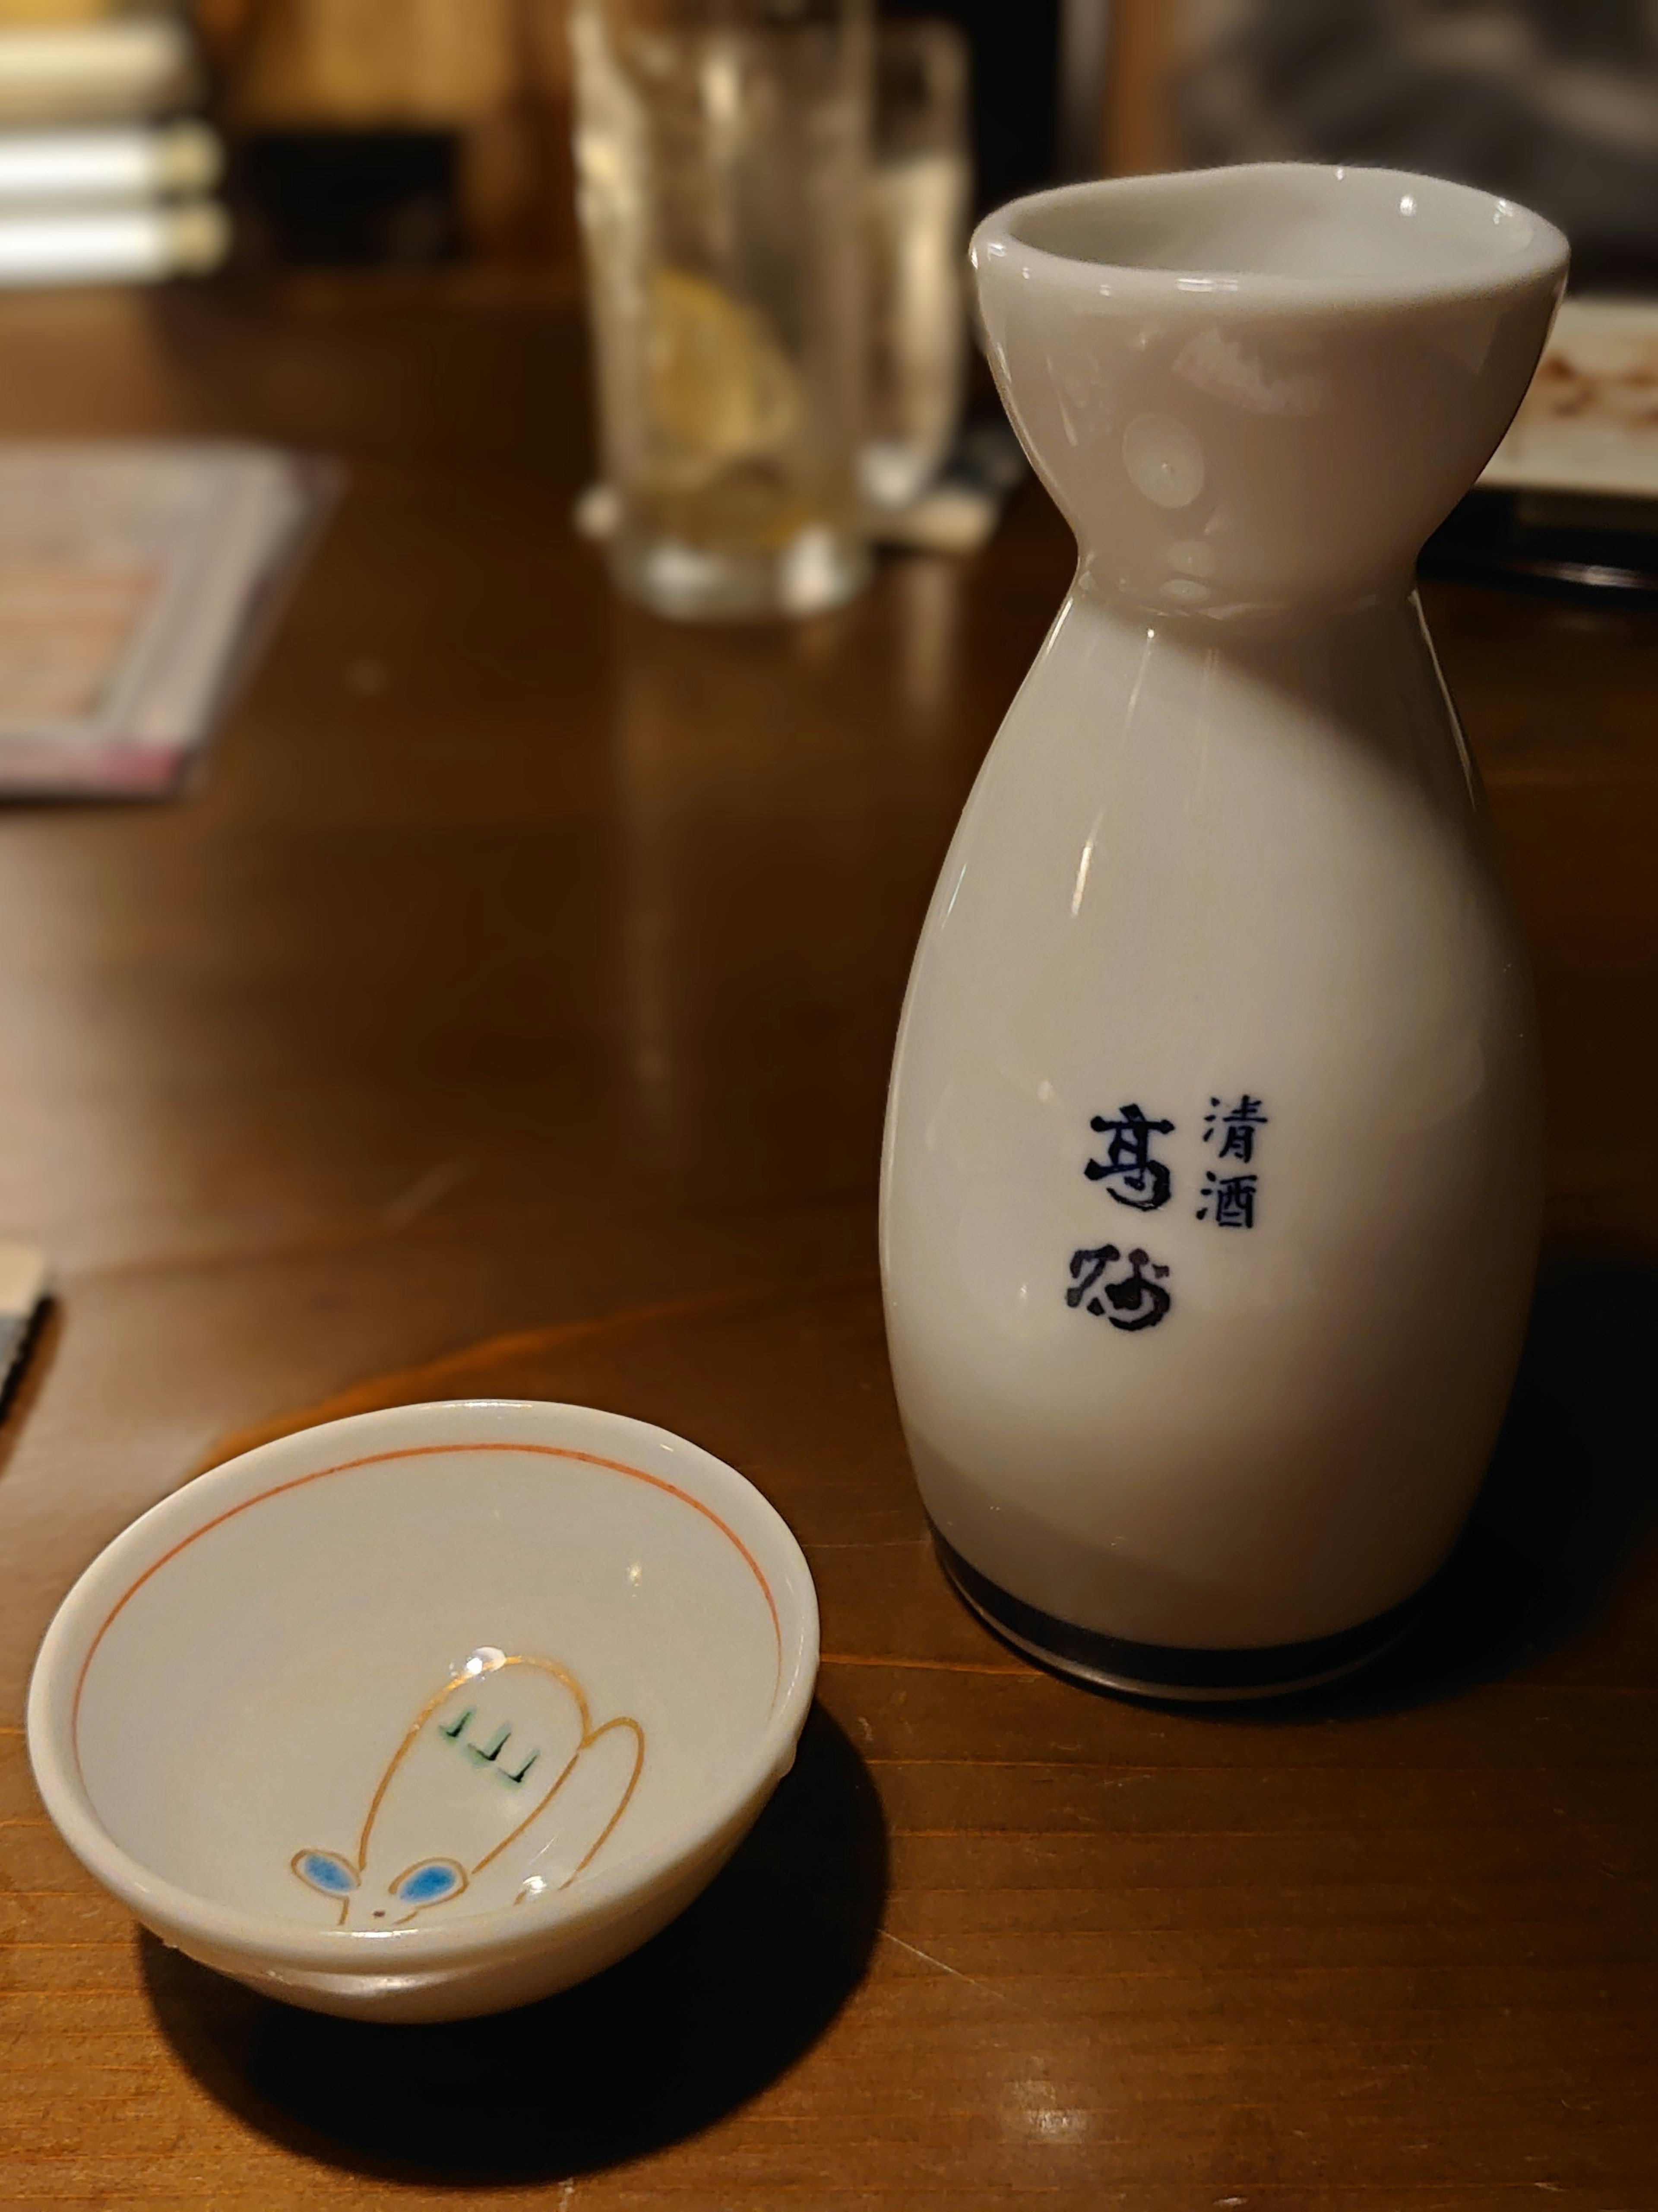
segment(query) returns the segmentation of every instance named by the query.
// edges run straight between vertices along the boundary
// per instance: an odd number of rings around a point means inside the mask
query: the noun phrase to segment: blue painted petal
[[[397,1893],[404,1901],[416,1905],[428,1903],[448,1896],[460,1887],[461,1878],[459,1869],[449,1861],[431,1861],[416,1867],[404,1876],[398,1886]]]
[[[352,1869],[336,1854],[315,1851],[301,1854],[297,1869],[303,1879],[319,1889],[337,1894],[346,1894],[357,1887],[357,1878]]]

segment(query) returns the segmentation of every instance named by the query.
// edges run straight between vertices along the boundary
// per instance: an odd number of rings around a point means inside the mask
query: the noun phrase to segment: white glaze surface
[[[1527,384],[1562,279],[1564,244],[1537,219],[1461,188],[1378,173],[1270,168],[1075,188],[1016,204],[982,226],[973,247],[993,363],[1023,439],[1080,538],[1079,575],[970,796],[921,938],[895,1062],[884,1182],[883,1257],[899,1402],[928,1510],[960,1553],[1016,1597],[1083,1626],[1141,1642],[1209,1648],[1297,1642],[1345,1629],[1407,1597],[1444,1555],[1478,1484],[1506,1396],[1528,1296],[1540,1201],[1540,1099],[1526,961],[1488,859],[1477,784],[1408,586],[1414,550],[1488,457]],[[1130,1105],[1173,1127],[1149,1141],[1169,1188],[1109,1171],[1112,1128]],[[1206,1175],[1249,1176],[1251,1220],[1220,1224]],[[1229,1114],[1248,1098],[1251,1156],[1222,1163]],[[1087,1285],[1071,1261],[1110,1245],[1119,1256]],[[1176,245],[1186,269],[1116,264]]]
[[[816,1671],[816,1610],[799,1548],[759,1495],[717,1460],[664,1431],[582,1408],[485,1403],[395,1409],[285,1438],[185,1486],[121,1537],[76,1586],[48,1635],[30,1696],[30,1742],[47,1807],[88,1866],[166,1939],[252,1983],[331,2008],[435,2018],[544,1992],[619,1955],[695,1893],[747,1826],[791,1759]]]

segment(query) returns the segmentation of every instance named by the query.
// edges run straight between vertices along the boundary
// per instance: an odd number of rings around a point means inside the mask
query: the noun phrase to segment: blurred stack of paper
[[[210,735],[238,677],[247,669],[312,525],[325,511],[332,480],[325,468],[251,445],[135,444],[0,446],[0,795],[161,796],[174,787]]]
[[[168,13],[106,14],[92,0],[24,0],[0,9],[0,286],[155,279],[208,270],[222,259],[229,235],[224,213],[211,194],[222,165],[219,142],[203,125],[179,118],[198,87],[194,44],[184,21]]]

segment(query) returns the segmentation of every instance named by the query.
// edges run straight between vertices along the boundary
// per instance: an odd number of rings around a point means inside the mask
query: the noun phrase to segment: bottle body
[[[884,1179],[883,1259],[898,1400],[927,1510],[950,1549],[1023,1604],[1108,1638],[1184,1649],[1311,1643],[1389,1612],[1432,1574],[1466,1514],[1503,1413],[1528,1302],[1540,1207],[1541,1117],[1532,1002],[1524,954],[1487,854],[1479,791],[1413,602],[1293,623],[1242,642],[1128,617],[1081,577],[1003,728],[962,819],[918,952],[895,1064]]]
[[[957,1587],[1005,1635],[1085,1680],[1181,1694],[1246,1694],[1327,1678],[1375,1649],[1450,1547],[1483,1474],[1518,1358],[1541,1206],[1540,1090],[1527,965],[1489,856],[1479,790],[1409,583],[1415,552],[1493,450],[1533,372],[1564,275],[1564,240],[1527,211],[1461,187],[1391,173],[1272,164],[1066,188],[1017,203],[981,225],[972,248],[990,362],[1025,449],[1078,537],[1078,579],[993,746],[964,813],[919,946],[894,1065],[883,1183],[883,1264],[896,1393],[923,1495]]]

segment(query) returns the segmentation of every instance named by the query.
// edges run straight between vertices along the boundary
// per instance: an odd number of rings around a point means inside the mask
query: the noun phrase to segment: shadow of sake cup
[[[261,1446],[188,1483],[127,1528],[80,1577],[46,1632],[30,1688],[27,1741],[46,1808],[81,1863],[163,1942],[263,1992],[320,2012],[390,2021],[453,2020],[531,2002],[605,1968],[662,1929],[720,1870],[793,1762],[816,1681],[819,1625],[811,1572],[787,1526],[751,1484],[704,1450],[653,1425],[588,1408],[522,1401],[413,1405],[328,1423]]]

